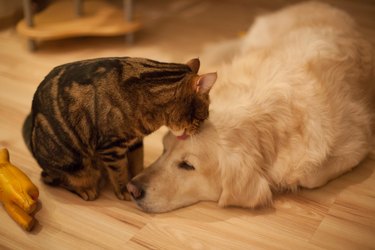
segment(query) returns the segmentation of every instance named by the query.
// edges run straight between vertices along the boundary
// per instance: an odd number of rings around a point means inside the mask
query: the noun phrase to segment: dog
[[[256,18],[254,24],[242,39],[232,60],[221,67],[217,84],[211,95],[210,116],[197,135],[181,140],[169,133],[163,139],[164,152],[156,161],[129,182],[127,188],[139,208],[147,212],[159,213],[190,205],[202,200],[218,202],[219,206],[237,206],[251,208],[266,206],[272,203],[273,192],[295,191],[301,188],[317,188],[357,166],[371,151],[374,140],[374,52],[371,44],[364,39],[352,18],[345,12],[323,3],[308,2],[287,7],[279,11]]]

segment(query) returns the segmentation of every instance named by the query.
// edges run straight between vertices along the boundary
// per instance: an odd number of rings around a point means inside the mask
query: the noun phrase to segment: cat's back
[[[58,105],[67,107],[74,104],[76,107],[81,103],[89,103],[95,100],[94,96],[100,85],[105,84],[106,91],[115,91],[114,88],[119,81],[122,75],[123,65],[128,59],[127,57],[119,58],[113,57],[115,58],[102,58],[85,60],[64,64],[56,67],[48,73],[38,87],[34,95],[32,107],[32,111],[35,113],[42,112],[50,112],[54,110],[51,107]]]
[[[114,71],[121,75],[124,63],[130,60],[126,57],[120,58],[113,57],[115,58],[104,58],[92,59],[80,61],[73,62],[61,65],[54,68],[46,75],[44,79],[40,84],[36,92],[39,93],[45,88],[51,87],[55,83],[61,88],[68,87],[73,84],[86,85],[95,84],[101,78],[105,77],[109,72]]]

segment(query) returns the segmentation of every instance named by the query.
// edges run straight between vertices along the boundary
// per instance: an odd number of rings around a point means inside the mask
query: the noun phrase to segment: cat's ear
[[[189,60],[186,64],[192,71],[193,72],[197,74],[199,70],[200,66],[200,62],[199,58],[196,58]]]
[[[217,73],[215,72],[213,73],[209,73],[198,76],[195,83],[195,89],[197,93],[206,94],[208,94],[211,89],[216,81],[217,77]]]

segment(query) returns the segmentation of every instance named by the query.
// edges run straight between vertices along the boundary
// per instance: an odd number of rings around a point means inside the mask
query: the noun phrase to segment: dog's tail
[[[26,145],[30,151],[31,152],[32,152],[31,145],[31,137],[32,123],[32,119],[31,112],[26,118],[23,124],[22,132],[24,141]]]

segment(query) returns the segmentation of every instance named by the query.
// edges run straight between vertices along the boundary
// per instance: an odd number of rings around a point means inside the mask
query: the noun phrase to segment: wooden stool
[[[23,0],[24,13],[25,19],[20,21],[17,25],[17,31],[28,38],[28,47],[30,51],[36,50],[36,40],[52,40],[71,37],[84,36],[113,36],[126,34],[127,43],[132,44],[134,40],[134,32],[140,29],[140,23],[133,21],[133,0],[123,0],[123,9],[122,11],[109,4],[104,1],[88,1],[83,9],[83,0],[65,1],[54,1],[44,10],[34,16],[31,7],[31,0]]]

